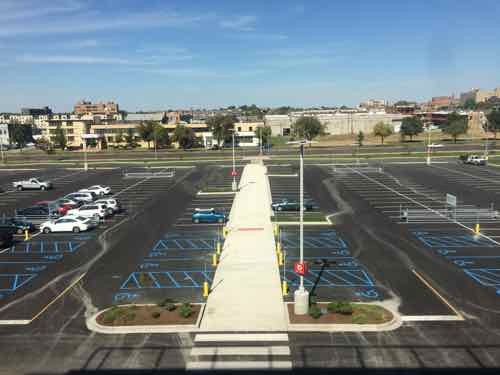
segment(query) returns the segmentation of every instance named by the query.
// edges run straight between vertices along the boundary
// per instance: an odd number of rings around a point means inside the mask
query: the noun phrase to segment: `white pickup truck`
[[[483,156],[473,155],[468,155],[467,157],[462,158],[464,164],[481,165],[486,165],[487,163],[487,158]]]
[[[50,181],[43,181],[37,178],[30,178],[29,180],[17,181],[16,181],[12,183],[14,188],[20,191],[25,190],[46,190],[52,188],[52,185]]]

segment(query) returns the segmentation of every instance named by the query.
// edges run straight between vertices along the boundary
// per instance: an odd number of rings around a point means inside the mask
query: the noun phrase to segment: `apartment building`
[[[107,114],[119,114],[119,107],[117,103],[111,101],[109,102],[105,102],[93,103],[89,101],[83,100],[79,102],[74,106],[74,114],[94,114],[98,115]]]
[[[55,142],[56,138],[56,131],[58,127],[62,128],[66,136],[68,146],[75,147],[82,147],[83,143],[82,134],[88,134],[93,123],[93,119],[71,118],[52,118],[47,121],[44,127],[40,129],[42,136],[51,142]]]
[[[24,115],[40,116],[41,115],[48,115],[52,114],[52,110],[47,106],[46,106],[42,108],[21,108],[21,114]]]
[[[9,133],[8,124],[6,123],[0,123],[0,145],[2,146],[6,146],[10,144],[10,140]]]
[[[490,91],[478,89],[473,89],[467,92],[463,93],[460,94],[460,101],[463,105],[468,99],[473,99],[476,103],[485,102],[489,99],[493,97],[497,97],[500,98],[500,87],[498,87]]]

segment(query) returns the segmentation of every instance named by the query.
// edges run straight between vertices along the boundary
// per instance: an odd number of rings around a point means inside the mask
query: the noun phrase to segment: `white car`
[[[65,216],[56,220],[46,221],[40,225],[40,231],[44,233],[59,232],[72,232],[77,233],[88,230],[95,226],[90,219],[81,216],[69,217]]]
[[[107,195],[111,193],[111,188],[107,186],[98,185],[94,185],[89,187],[88,188],[79,190],[79,192],[92,192],[99,196]]]
[[[69,210],[66,215],[73,216],[79,216],[89,218],[104,218],[109,215],[107,205],[100,203],[94,203],[90,204],[86,204],[78,208]]]
[[[94,198],[94,196],[89,192],[76,192],[67,195],[63,198],[84,202],[82,203],[89,203],[93,202]]]
[[[102,199],[98,199],[95,203],[105,204],[108,208],[108,212],[111,214],[115,213],[120,211],[121,209],[119,202],[116,199],[112,198],[100,198]]]

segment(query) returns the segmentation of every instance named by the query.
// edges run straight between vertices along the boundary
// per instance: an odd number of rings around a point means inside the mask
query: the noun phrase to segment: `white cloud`
[[[121,58],[111,57],[89,56],[58,55],[43,56],[38,55],[25,54],[16,58],[17,61],[22,63],[39,64],[68,64],[91,65],[116,65],[139,66],[155,65],[155,62],[139,61]]]
[[[43,2],[31,0],[3,0],[0,4],[0,21],[4,22],[13,21],[21,21],[27,19],[37,18],[62,13],[69,13],[82,10],[83,6],[79,1],[73,0],[52,0],[49,2]]]
[[[236,16],[238,17],[233,17],[226,19],[224,19],[219,22],[220,27],[227,29],[239,31],[253,31],[255,28],[256,16]]]

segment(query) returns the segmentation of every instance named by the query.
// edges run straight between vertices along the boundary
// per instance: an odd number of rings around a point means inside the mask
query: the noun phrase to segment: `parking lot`
[[[58,170],[59,177],[50,178],[54,185],[54,189],[49,191],[9,192],[5,212],[12,212],[17,208],[29,205],[41,200],[51,200],[96,183],[111,187],[113,196],[121,203],[122,210],[110,217],[101,220],[97,227],[87,232],[76,233],[33,233],[28,240],[16,234],[13,246],[2,250],[0,257],[0,318],[6,320],[23,320],[30,319],[74,280],[85,274],[87,263],[99,256],[102,249],[100,238],[107,231],[118,227],[121,223],[137,214],[158,194],[163,192],[178,179],[182,178],[191,169],[186,168],[176,171],[176,177],[167,179],[159,178],[124,178],[123,173],[120,169],[63,172]],[[22,297],[36,290],[40,297],[24,300]]]

